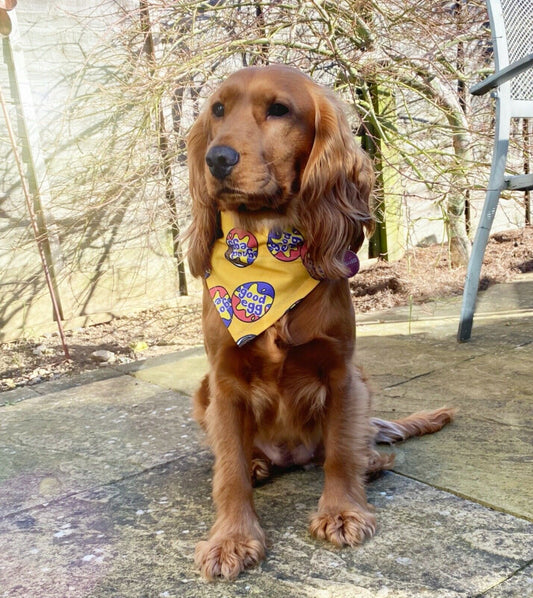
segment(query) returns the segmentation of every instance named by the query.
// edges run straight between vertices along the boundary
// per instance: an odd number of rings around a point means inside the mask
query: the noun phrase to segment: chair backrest
[[[487,0],[494,47],[496,69],[500,70],[508,65],[533,52],[533,0]],[[533,101],[533,69],[528,69],[511,80],[511,99]]]

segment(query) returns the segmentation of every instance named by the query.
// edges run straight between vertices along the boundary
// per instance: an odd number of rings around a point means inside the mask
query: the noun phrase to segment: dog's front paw
[[[361,544],[365,539],[374,535],[376,527],[376,520],[372,513],[360,510],[355,508],[335,511],[320,511],[311,517],[310,530],[311,534],[319,539],[326,540],[340,547],[347,545],[354,547]]]
[[[243,571],[258,564],[265,556],[265,540],[239,535],[232,535],[225,537],[214,537],[198,543],[195,552],[195,562],[204,577],[211,581],[221,577],[229,580],[233,580]]]

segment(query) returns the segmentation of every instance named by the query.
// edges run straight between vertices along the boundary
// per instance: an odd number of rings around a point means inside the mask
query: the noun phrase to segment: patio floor
[[[212,597],[246,596],[340,598],[533,597],[533,499],[532,452],[533,275],[525,274],[515,283],[494,286],[481,294],[471,342],[460,345],[455,340],[460,298],[358,317],[358,360],[372,377],[375,390],[375,413],[390,419],[413,411],[448,405],[460,408],[456,421],[438,433],[395,446],[396,467],[368,486],[369,501],[377,508],[378,528],[376,536],[357,549],[337,549],[309,537],[306,516],[315,508],[322,486],[322,470],[294,471],[278,477],[255,490],[256,507],[270,543],[266,560],[233,583],[203,581],[195,570],[192,557],[196,542],[206,536],[213,518],[210,483],[212,458],[191,415],[189,397],[207,367],[202,348],[125,367],[107,368],[71,379],[0,393],[0,596],[49,598]]]

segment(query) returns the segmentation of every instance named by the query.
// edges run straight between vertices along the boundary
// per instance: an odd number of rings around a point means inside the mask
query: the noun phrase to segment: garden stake
[[[23,169],[10,119],[1,86],[0,87],[0,101],[2,108],[10,142],[12,147],[15,160],[19,174],[22,188],[33,231],[50,296],[58,328],[63,350],[66,360],[70,360],[70,356],[63,329],[61,315],[52,282],[48,266],[41,243],[41,234],[40,234],[35,213],[30,196],[29,190],[27,186]]]

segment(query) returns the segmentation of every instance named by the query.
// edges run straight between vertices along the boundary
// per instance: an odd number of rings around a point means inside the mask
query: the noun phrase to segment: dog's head
[[[328,278],[338,278],[346,275],[343,257],[348,247],[357,252],[363,240],[365,228],[372,229],[369,201],[374,175],[370,161],[354,140],[341,105],[335,96],[296,69],[277,65],[242,69],[227,78],[212,96],[190,131],[188,142],[190,184],[193,220],[189,232],[189,261],[192,274],[199,277],[209,268],[211,249],[217,232],[217,213],[221,210],[233,211],[242,227],[252,229],[268,223],[295,226],[305,235],[310,260]]]

